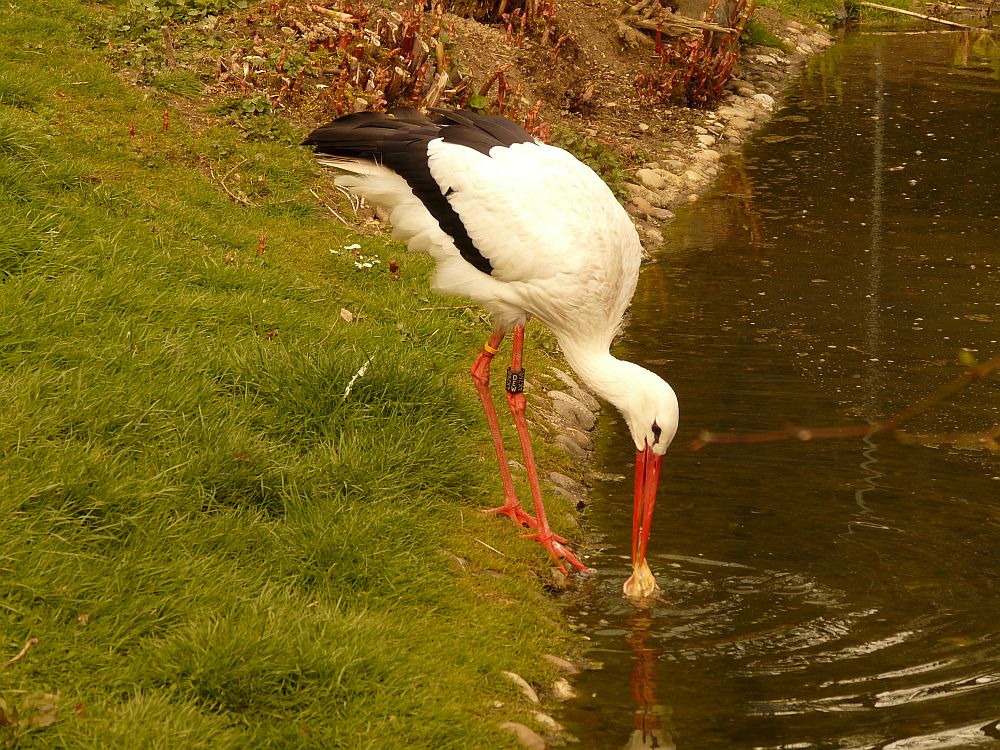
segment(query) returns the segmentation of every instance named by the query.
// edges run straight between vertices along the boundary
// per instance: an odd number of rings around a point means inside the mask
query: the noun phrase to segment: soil
[[[502,66],[509,94],[502,114],[524,122],[530,110],[538,106],[537,116],[528,120],[544,138],[551,129],[596,139],[633,169],[647,162],[657,162],[697,144],[694,126],[704,122],[706,111],[656,102],[642,96],[635,80],[652,66],[655,58],[653,32],[624,31],[620,21],[621,0],[557,0],[547,24],[537,16],[519,41],[516,26],[482,23],[450,13],[421,12],[412,0],[377,0],[368,8],[358,0],[327,0],[315,3],[279,0],[220,17],[209,16],[188,25],[145,20],[146,35],[135,37],[135,18],[132,41],[115,50],[121,70],[135,82],[167,90],[177,74],[191,70],[206,85],[207,99],[216,104],[227,99],[239,119],[275,110],[304,130],[316,126],[346,111],[425,102],[435,65],[433,44],[446,33],[451,86],[438,103],[444,106],[462,105]],[[401,93],[392,93],[393,82],[362,80],[370,69],[392,77],[391,66],[410,63],[411,79],[421,61],[387,53],[401,38],[393,23],[432,45],[431,54],[423,56],[427,77]],[[747,62],[757,52],[777,53],[777,49],[745,48],[733,72],[740,79],[764,81],[763,93],[774,93],[785,72],[756,68]],[[753,19],[794,48],[799,45],[796,35],[816,31],[792,28],[779,14],[758,8]],[[337,44],[353,51],[358,43],[367,44],[359,75],[355,61],[350,82]],[[510,8],[518,4],[542,8],[546,0],[511,0]],[[189,112],[200,104],[189,100],[177,105]],[[487,91],[494,112],[497,87]],[[364,22],[342,22],[345,13]],[[456,71],[466,75],[456,88]],[[450,0],[452,8],[470,0]]]

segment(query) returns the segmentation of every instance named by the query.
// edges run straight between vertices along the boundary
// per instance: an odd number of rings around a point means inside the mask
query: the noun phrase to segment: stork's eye
[[[654,437],[654,443],[655,445],[658,441],[662,431],[662,428],[654,421],[652,428],[651,427]]]

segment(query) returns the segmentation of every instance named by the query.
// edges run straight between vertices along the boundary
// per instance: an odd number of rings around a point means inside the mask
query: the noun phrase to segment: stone
[[[751,120],[755,117],[753,111],[748,108],[732,105],[720,107],[718,111],[720,116],[731,123],[732,120],[737,119]]]
[[[648,188],[630,183],[625,183],[626,190],[634,201],[636,198],[640,198],[651,206],[660,207],[665,206],[667,199],[663,195]]]
[[[559,487],[576,494],[586,494],[586,486],[577,480],[555,471],[546,472],[545,478],[555,487]]]
[[[693,157],[700,162],[710,164],[718,162],[721,158],[721,154],[717,151],[710,149],[707,149],[696,152]]]
[[[715,136],[707,134],[702,135],[698,135],[697,140],[701,145],[706,146],[710,146],[715,144],[716,140]]]
[[[578,674],[582,671],[577,665],[570,661],[552,654],[544,654],[541,658],[566,674],[573,675]]]
[[[545,750],[546,746],[544,739],[533,730],[526,726],[517,722],[508,721],[500,724],[499,728],[512,732],[521,744],[521,745],[530,750]]]
[[[643,214],[647,216],[652,216],[654,208],[646,199],[639,195],[635,195],[632,199],[631,203],[639,214]]]
[[[698,172],[692,170],[688,170],[685,174],[685,178],[691,183],[698,183],[704,181],[704,176]]]
[[[550,371],[567,386],[570,395],[582,403],[587,409],[596,414],[600,413],[601,409],[599,402],[583,387],[570,375],[558,368],[552,367]]]
[[[585,503],[581,497],[559,486],[552,487],[552,492],[557,496],[566,500],[574,507],[580,507],[581,502]]]
[[[743,97],[753,97],[757,93],[757,89],[753,86],[749,84],[744,83],[736,88],[735,90],[737,94]]]
[[[576,428],[566,426],[564,430],[563,434],[578,445],[583,451],[588,451],[592,450],[593,444],[591,437],[585,432]]]
[[[562,701],[568,700],[577,697],[577,692],[567,680],[563,678],[558,678],[553,684],[553,694],[556,699]]]
[[[659,190],[666,186],[662,178],[652,169],[645,168],[639,170],[636,174],[642,185],[651,190]]]
[[[565,728],[549,715],[542,712],[535,712],[533,715],[534,720],[547,731],[552,732],[563,732]]]
[[[704,135],[708,133],[707,128],[699,125],[694,125],[693,129],[696,135]]]
[[[568,425],[584,431],[591,431],[596,425],[597,417],[582,404],[574,398],[559,391],[549,392],[552,406],[557,415]]]
[[[573,377],[573,376],[557,367],[551,367],[550,371],[570,389],[579,387],[578,382]]]
[[[663,234],[657,228],[650,226],[644,226],[641,231],[643,244],[649,247],[659,247],[663,242]],[[664,209],[656,209],[669,215],[670,212]]]
[[[774,98],[771,95],[763,93],[758,93],[752,97],[753,101],[766,110],[770,111],[774,109],[776,103]]]
[[[733,129],[740,130],[748,130],[751,126],[751,122],[746,119],[737,117],[730,120],[729,124]]]
[[[511,671],[501,671],[502,675],[517,686],[525,697],[534,704],[540,703],[537,693],[531,685],[519,675]]]
[[[587,451],[566,435],[560,434],[555,437],[554,444],[568,454],[572,458],[580,463],[586,463],[588,459]]]
[[[587,407],[595,415],[600,413],[601,409],[600,404],[592,394],[583,387],[576,387],[569,390],[571,395]]]
[[[658,167],[655,171],[664,181],[669,186],[678,187],[682,181],[678,175],[674,173]]]

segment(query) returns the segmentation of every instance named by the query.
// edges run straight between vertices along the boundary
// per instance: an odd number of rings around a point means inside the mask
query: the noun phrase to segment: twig
[[[622,20],[630,25],[644,30],[670,32],[672,27],[679,27],[685,33],[693,33],[699,30],[713,31],[725,34],[737,34],[738,30],[717,24],[688,18],[674,14],[668,14],[659,22],[626,16]]]
[[[235,202],[250,206],[254,205],[250,200],[233,193],[228,187],[225,182],[225,178],[227,178],[248,159],[244,159],[229,170],[223,178],[218,177],[212,167],[211,163],[208,163],[210,174],[213,180],[218,181],[225,191]]]
[[[803,427],[791,424],[772,431],[744,433],[714,433],[704,430],[691,443],[691,449],[697,451],[709,444],[752,444],[797,439],[804,441],[819,439],[836,439],[887,434],[904,443],[912,443],[924,438],[932,438],[945,442],[977,443],[996,451],[996,439],[1000,434],[1000,425],[980,432],[958,433],[946,435],[917,435],[905,433],[900,430],[901,425],[930,408],[942,402],[972,383],[985,378],[1000,367],[1000,353],[986,361],[970,366],[962,375],[888,418],[878,422],[837,427]]]
[[[963,24],[915,12],[863,0],[857,4],[862,6],[918,18],[929,21],[957,28],[972,30],[976,28]]]
[[[313,190],[309,188],[309,192],[316,198],[320,205],[326,208],[339,220],[346,226],[350,226],[349,222],[335,210],[323,201],[317,193]]]
[[[503,557],[506,555],[490,545],[477,538],[473,539],[488,549]]]
[[[464,304],[466,305],[446,306],[437,306],[416,308],[416,311],[424,312],[427,311],[450,311],[470,309],[474,309],[479,306],[475,304]]]
[[[361,200],[360,198],[344,188],[338,185],[334,185],[335,188],[346,197],[347,197],[351,204],[352,208],[355,212],[359,212],[361,205]]]
[[[0,671],[12,665],[22,659],[32,647],[38,644],[39,640],[38,638],[32,637],[27,641],[18,654],[9,660],[2,664],[0,664]]]

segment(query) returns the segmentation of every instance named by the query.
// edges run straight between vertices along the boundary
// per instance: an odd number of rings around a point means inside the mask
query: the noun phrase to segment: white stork
[[[405,240],[410,250],[429,253],[437,263],[432,286],[442,293],[467,297],[487,309],[495,329],[470,369],[490,427],[504,487],[505,503],[493,510],[534,531],[530,536],[545,547],[562,570],[564,559],[579,570],[586,570],[561,537],[553,533],[546,519],[525,416],[523,341],[526,319],[533,317],[552,329],[569,364],[588,387],[618,408],[627,424],[637,451],[632,549],[633,573],[623,588],[630,597],[650,596],[658,587],[644,560],[662,460],[678,426],[678,403],[673,389],[659,376],[631,362],[618,360],[608,352],[635,289],[640,265],[640,243],[632,222],[601,178],[566,151],[535,140],[523,128],[502,117],[438,110],[428,117],[408,108],[385,113],[360,113],[344,116],[312,132],[303,144],[314,146],[321,163],[342,170],[335,183],[387,210],[395,238]],[[535,515],[529,516],[518,502],[489,388],[490,365],[507,331],[513,332],[513,351],[506,381],[507,395],[527,469]]]

